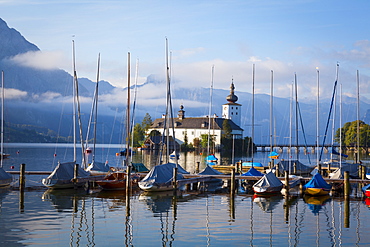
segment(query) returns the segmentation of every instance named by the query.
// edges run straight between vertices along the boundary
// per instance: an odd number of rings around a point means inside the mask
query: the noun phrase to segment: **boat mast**
[[[323,141],[320,153],[319,163],[321,160],[324,149],[325,141],[326,141],[326,137],[328,130],[328,128],[330,120],[332,110],[335,96],[336,94],[336,90],[338,79],[338,72],[339,64],[337,64],[336,71],[336,79],[334,83],[334,85],[332,97],[329,111],[328,115],[327,124],[326,122],[325,132],[323,136]]]
[[[357,148],[356,163],[360,162],[360,125],[360,108],[359,91],[360,91],[359,84],[359,73],[358,69],[356,73],[357,89]]]
[[[76,134],[76,99],[75,82],[76,78],[75,53],[75,49],[74,40],[72,40],[72,51],[73,69],[73,88],[72,92],[73,100],[73,116],[72,114],[73,122],[73,134],[74,152],[74,158],[73,162],[76,163],[77,159]]]
[[[207,152],[207,158],[210,154],[210,135],[211,121],[212,105],[213,89],[214,72],[214,65],[212,66],[211,79],[210,95],[210,99],[209,114],[209,118],[208,131],[208,135]],[[213,137],[212,138],[213,140]]]
[[[339,125],[340,127],[339,131],[340,129],[339,138],[339,151],[340,155],[339,156],[339,160],[340,168],[342,168],[342,129],[343,131],[342,124],[342,84],[340,84],[340,108],[339,112],[340,110],[339,123],[340,121]]]
[[[4,151],[3,142],[4,144],[4,95],[5,97],[4,88],[4,71],[2,71],[2,83],[1,88],[2,86],[2,90],[1,111],[1,152],[0,150],[1,154],[0,160],[1,159],[0,163],[0,167],[3,167]]]
[[[82,124],[81,117],[80,106],[78,86],[78,81],[77,74],[75,66],[75,53],[74,40],[73,43],[73,60],[74,74],[74,78],[75,96],[75,101],[77,104],[77,112],[79,127],[79,132],[81,145],[82,157],[82,164],[84,169],[86,169],[85,154],[85,150],[83,136]]]
[[[271,89],[270,98],[270,152],[274,151],[273,150],[273,70],[271,70],[271,74],[270,91]]]
[[[253,64],[252,69],[252,128],[251,143],[250,147],[252,148],[251,156],[252,160],[252,166],[253,168],[254,156],[254,122],[254,114],[255,108],[254,104],[255,96],[255,64]]]
[[[97,78],[95,91],[95,95],[94,102],[95,102],[94,107],[95,112],[94,115],[94,137],[93,150],[92,163],[94,163],[95,159],[96,140],[97,124],[98,105],[98,87],[99,83],[100,69],[100,54],[99,52],[98,59]]]
[[[93,97],[92,105],[90,114],[89,121],[86,138],[85,141],[85,152],[88,147],[89,135],[93,117],[94,115],[94,134],[93,132],[94,140],[92,154],[92,163],[94,163],[95,159],[96,136],[97,114],[98,96],[99,71],[100,69],[100,54],[99,52],[98,58],[97,75],[97,79]]]
[[[169,144],[169,121],[168,123],[169,117],[169,112],[170,94],[170,80],[169,69],[170,71],[169,64],[169,60],[168,55],[169,57],[168,48],[168,40],[166,37],[166,78],[167,86],[166,105],[166,112],[165,121],[167,125],[165,130],[166,132],[166,160],[170,159],[169,158],[170,153]]]
[[[137,93],[137,89],[138,73],[139,63],[139,59],[136,60],[135,75],[135,81],[134,92],[133,103],[132,112],[131,129],[131,147],[135,146],[134,145],[134,134],[135,118],[136,100]],[[133,152],[131,152],[131,159],[132,161]]]
[[[127,100],[126,119],[126,164],[127,166],[131,166],[130,161],[129,163],[130,151],[130,109],[130,76],[131,72],[130,63],[130,52],[128,52],[128,60],[127,69],[128,67],[127,74],[127,85],[128,83],[127,92]]]
[[[316,153],[317,159],[317,164],[319,164],[319,132],[320,134],[319,125],[319,104],[320,88],[319,73],[319,69],[320,68],[316,67],[317,73],[317,101],[316,118],[316,141],[317,149]]]
[[[295,92],[295,115],[296,133],[296,160],[300,159],[299,158],[299,145],[298,128],[298,93],[297,80],[297,76],[298,75],[294,74]]]

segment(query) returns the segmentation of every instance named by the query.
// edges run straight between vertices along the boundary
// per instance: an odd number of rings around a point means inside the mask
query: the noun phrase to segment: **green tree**
[[[200,142],[199,138],[194,138],[193,140],[193,144],[194,148],[199,148],[200,146]]]
[[[340,140],[343,146],[357,146],[357,122],[359,125],[359,146],[368,147],[370,144],[370,126],[366,124],[363,121],[359,120],[355,120],[357,121],[349,122],[345,123],[343,127],[337,129],[335,137],[336,142],[340,143]],[[340,134],[341,136],[341,141],[340,138]]]
[[[133,146],[136,147],[140,147],[143,143],[145,135],[145,132],[140,123],[138,123],[134,126],[133,139]]]
[[[229,119],[225,119],[223,122],[222,127],[223,129],[222,138],[228,139],[232,139],[232,131],[231,126],[228,120]]]
[[[209,147],[211,148],[214,144],[214,139],[215,139],[214,135],[202,134],[201,136],[201,140],[200,144],[202,148],[207,148],[208,146],[208,135],[209,137]]]
[[[221,143],[223,147],[223,151],[228,151],[232,150],[233,141],[232,138],[232,130],[229,122],[226,118],[223,122],[222,126],[223,130],[221,137]]]
[[[146,114],[143,119],[141,125],[142,128],[146,133],[152,124],[152,120],[150,115],[148,114],[150,113],[146,113]]]

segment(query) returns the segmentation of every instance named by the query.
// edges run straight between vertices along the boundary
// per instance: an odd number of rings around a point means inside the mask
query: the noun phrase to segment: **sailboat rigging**
[[[2,92],[2,96],[1,119],[1,145],[0,164],[0,187],[5,186],[9,186],[12,181],[12,176],[3,169],[3,159],[7,156],[4,152],[3,144],[4,140],[4,95],[5,97],[4,88],[4,71],[2,71],[2,86],[1,88]]]
[[[145,191],[166,191],[174,189],[173,181],[179,179],[183,179],[183,173],[189,173],[181,167],[178,163],[177,157],[175,159],[175,163],[169,163],[169,162],[154,166],[144,178],[138,183],[140,188]],[[169,116],[172,121],[172,139],[174,146],[176,141],[175,137],[174,124],[172,109],[171,97],[170,82],[170,71],[168,55],[168,41],[166,37],[166,80],[167,84],[166,105],[166,111],[164,123],[164,130],[162,136],[162,140],[159,158],[158,162],[162,162],[163,149],[166,148],[166,161],[168,161],[170,153],[169,124]],[[176,145],[175,148],[176,151]]]
[[[75,51],[74,40],[72,40],[73,60],[73,68],[74,72],[73,81],[73,85],[74,87],[72,91],[73,99],[73,131],[74,147],[73,151],[74,155],[72,162],[58,163],[58,164],[50,175],[46,178],[42,179],[42,182],[46,187],[54,189],[65,188],[71,188],[80,187],[86,184],[84,180],[77,180],[82,178],[88,178],[90,175],[90,173],[86,171],[76,164],[76,158],[77,154],[76,149],[76,110],[78,111],[78,115],[80,127],[80,135],[82,147],[82,163],[85,164],[84,153],[85,155],[82,134],[82,125],[81,121],[80,112],[78,89],[78,85],[76,69],[75,64]],[[79,176],[75,177],[75,169],[77,169],[77,175]],[[77,181],[71,181],[75,178]]]
[[[110,169],[109,165],[107,163],[99,162],[95,161],[96,156],[96,152],[97,130],[97,126],[98,104],[99,87],[100,65],[100,52],[98,56],[97,74],[97,78],[94,93],[91,110],[86,138],[85,149],[85,155],[89,155],[90,151],[92,154],[92,160],[90,165],[85,169],[88,171],[93,175],[99,175],[106,174]],[[92,123],[94,123],[93,134],[93,149],[91,150],[88,145],[90,129],[90,127]]]

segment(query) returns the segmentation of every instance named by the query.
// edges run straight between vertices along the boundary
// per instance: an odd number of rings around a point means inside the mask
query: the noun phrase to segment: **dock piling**
[[[231,176],[230,189],[230,193],[233,198],[235,194],[235,168],[232,168],[231,172]]]
[[[286,194],[288,197],[289,193],[289,188],[290,190],[289,185],[289,171],[285,171],[285,184]]]
[[[19,183],[19,187],[20,191],[23,191],[25,186],[25,168],[26,164],[22,163],[21,165],[20,163],[20,170]]]
[[[344,174],[344,197],[346,198],[348,197],[349,199],[350,193],[350,186],[349,175],[349,171],[345,171]]]
[[[176,166],[173,171],[173,187],[174,195],[176,195],[177,187],[177,172],[178,168]]]

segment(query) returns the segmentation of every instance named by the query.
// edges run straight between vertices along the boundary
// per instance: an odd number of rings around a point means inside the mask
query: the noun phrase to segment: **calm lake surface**
[[[288,198],[281,196],[262,198],[240,192],[232,199],[229,194],[202,193],[184,192],[176,197],[169,193],[158,193],[148,194],[141,191],[134,191],[128,199],[123,191],[108,192],[96,190],[87,192],[83,190],[59,190],[51,191],[43,189],[25,191],[23,196],[18,190],[0,190],[0,246],[151,246],[332,246],[370,246],[370,202],[356,197],[347,202],[340,198],[328,197],[315,198],[295,196]],[[4,161],[4,170],[9,170],[12,165],[19,171],[19,164],[26,163],[26,171],[51,171],[55,166],[57,161],[72,160],[73,150],[70,146],[57,148],[47,145],[17,145],[13,144],[6,147],[6,152],[11,154],[10,159]],[[106,146],[97,148],[96,161],[108,160],[111,166],[123,162],[114,154],[119,151],[119,147]],[[194,170],[194,162],[201,162],[203,158],[193,154],[193,157],[181,154],[181,160],[188,171]],[[145,161],[152,159],[139,151],[134,158],[134,162]],[[27,176],[28,181],[40,182],[42,176]],[[256,159],[264,159],[265,154],[256,154]]]

